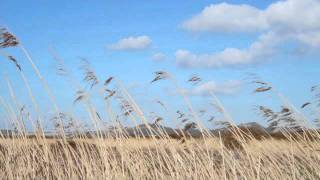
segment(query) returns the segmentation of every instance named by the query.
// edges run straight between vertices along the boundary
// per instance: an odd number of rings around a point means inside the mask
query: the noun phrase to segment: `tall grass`
[[[177,111],[177,118],[168,113],[172,120],[184,126],[173,130],[171,134],[161,128],[161,122],[165,119],[157,115],[154,119],[149,119],[122,82],[114,76],[107,77],[104,81],[99,79],[88,61],[84,60],[81,67],[84,77],[85,87],[75,80],[65,66],[63,61],[57,54],[53,53],[59,65],[58,70],[70,83],[76,95],[73,105],[83,104],[84,109],[93,125],[93,132],[87,131],[80,121],[70,112],[62,112],[56,102],[56,98],[27,50],[15,36],[6,29],[1,29],[0,34],[1,55],[16,67],[18,73],[22,78],[32,104],[31,108],[35,113],[35,117],[30,114],[30,110],[21,104],[18,97],[11,84],[10,77],[6,77],[8,88],[12,102],[6,102],[4,98],[0,96],[0,107],[7,116],[7,121],[13,125],[11,131],[0,131],[0,177],[4,179],[320,179],[320,136],[317,129],[305,127],[299,122],[308,120],[301,112],[280,95],[280,99],[284,102],[282,108],[279,112],[260,105],[257,109],[260,113],[270,124],[270,129],[278,131],[271,133],[237,126],[231,115],[218,97],[211,91],[212,104],[224,118],[216,122],[226,128],[215,134],[204,125],[200,115],[206,111],[197,112],[187,94],[182,91],[174,77],[163,71],[156,72],[152,84],[160,80],[170,80],[182,96],[187,108],[187,112]],[[40,109],[27,77],[24,73],[24,69],[16,58],[4,51],[8,48],[20,48],[41,82],[45,91],[49,97],[55,112],[55,116],[51,118],[56,131],[52,134],[47,134],[43,124],[45,119],[41,115]],[[98,95],[105,105],[105,110],[108,115],[108,126],[105,128],[105,119],[91,101],[91,93]],[[254,91],[258,93],[264,93],[275,90],[271,83],[255,80],[255,84],[260,85]],[[130,134],[123,123],[123,119],[127,119],[134,124],[133,133]],[[201,82],[201,78],[194,75],[187,81],[195,85]],[[196,137],[192,135],[192,130],[200,129],[201,135]],[[318,101],[314,102],[303,103],[302,108],[311,106]],[[31,123],[32,129],[27,131],[25,123]],[[157,101],[164,109],[169,110],[163,102]],[[113,104],[117,104],[119,108],[115,110]],[[212,115],[209,121],[216,121]],[[316,91],[314,86],[312,92]]]

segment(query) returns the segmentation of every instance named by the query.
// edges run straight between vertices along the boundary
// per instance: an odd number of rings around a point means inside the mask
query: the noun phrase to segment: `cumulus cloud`
[[[225,3],[213,4],[203,9],[203,11],[183,23],[183,27],[187,30],[195,32],[243,32],[247,33],[251,32],[260,33],[259,38],[247,48],[242,49],[234,48],[227,48],[220,52],[216,52],[205,54],[196,55],[186,50],[180,50],[176,52],[177,63],[180,65],[191,67],[197,66],[202,67],[218,67],[232,65],[253,63],[258,59],[263,59],[270,56],[278,49],[277,47],[283,43],[290,41],[295,41],[302,45],[312,48],[320,48],[320,0],[287,0],[285,1],[279,1],[271,4],[265,9],[261,9],[248,5],[236,5]]]
[[[108,46],[109,49],[116,50],[139,50],[148,48],[151,45],[152,41],[148,36],[139,36],[135,37],[129,37],[121,39],[117,42]]]
[[[247,5],[235,5],[224,3],[219,4],[214,4],[207,7],[199,14],[190,19],[183,23],[183,27],[189,30],[194,31],[211,31],[215,32],[220,31],[224,32],[227,31],[231,32],[236,31],[254,31],[264,29],[267,25],[260,10],[254,7]]]
[[[216,52],[208,54],[195,54],[187,50],[179,50],[175,53],[177,64],[183,67],[199,67],[214,68],[226,66],[235,66],[254,63],[256,59],[263,59],[272,56],[274,53],[276,45],[280,42],[284,40],[284,37],[279,38],[275,38],[275,35],[272,33],[267,33],[260,37],[256,42],[252,44],[246,49],[231,48],[227,48],[220,52]]]
[[[285,1],[279,1],[270,5],[265,9],[262,10],[249,5],[235,5],[226,3],[214,4],[207,7],[199,14],[183,23],[183,27],[192,31],[198,31],[225,32],[227,31],[234,32],[247,32],[267,30],[288,31],[293,32],[300,31],[306,31],[319,30],[320,26],[319,20],[320,16],[320,0],[287,0]]]
[[[218,94],[223,94],[228,95],[236,93],[240,88],[242,84],[242,82],[238,80],[229,80],[229,81],[218,83],[214,81],[209,81],[198,86],[189,91],[187,91],[188,94],[196,96],[210,96],[212,92],[213,93]]]
[[[150,58],[154,61],[161,61],[165,60],[166,57],[165,54],[161,53],[157,53],[155,54]]]

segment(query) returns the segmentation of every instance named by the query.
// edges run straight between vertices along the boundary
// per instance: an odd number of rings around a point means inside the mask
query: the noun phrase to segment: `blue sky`
[[[17,36],[28,50],[54,92],[62,109],[73,112],[76,107],[72,103],[75,96],[74,91],[64,79],[56,75],[55,62],[48,48],[54,48],[80,82],[82,74],[79,69],[80,57],[87,58],[98,75],[102,80],[110,76],[115,76],[123,82],[146,113],[150,111],[160,111],[158,106],[154,103],[154,99],[161,99],[169,105],[174,113],[176,109],[186,108],[182,98],[177,95],[171,83],[163,81],[150,86],[154,71],[163,70],[168,71],[176,77],[181,87],[186,88],[194,106],[198,109],[206,108],[209,112],[208,103],[211,97],[206,95],[208,90],[216,93],[237,122],[257,121],[264,123],[253,110],[254,105],[268,105],[275,108],[280,105],[277,97],[269,93],[258,95],[252,94],[253,87],[243,81],[246,72],[256,73],[262,78],[271,83],[295,105],[299,106],[311,98],[310,87],[319,83],[318,77],[320,70],[319,52],[320,46],[320,24],[317,20],[320,16],[320,4],[318,0],[255,1],[120,1],[53,1],[27,1],[5,0],[1,2],[0,24],[7,26]],[[44,112],[50,112],[51,106],[40,84],[22,53],[16,49],[5,49],[5,51],[15,56],[20,62],[29,79],[45,117],[49,116]],[[18,95],[24,104],[30,104],[22,82],[14,66],[1,57],[0,68],[1,75],[8,74]],[[185,82],[192,74],[196,74],[204,80],[197,88],[189,85]],[[0,93],[5,99],[9,99],[7,88],[3,82]],[[103,106],[97,102],[98,108]]]

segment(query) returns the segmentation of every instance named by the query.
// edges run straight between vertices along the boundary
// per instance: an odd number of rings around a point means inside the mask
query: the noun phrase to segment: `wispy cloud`
[[[161,53],[157,53],[155,54],[150,58],[154,61],[161,61],[165,60],[166,57],[165,54]]]
[[[227,80],[229,81],[221,82],[211,81],[205,82],[194,87],[190,89],[186,89],[184,88],[176,91],[172,91],[169,89],[167,89],[164,91],[168,93],[168,95],[176,95],[180,93],[178,91],[182,92],[191,96],[210,96],[213,94],[211,93],[222,95],[232,95],[238,93],[241,88],[243,84],[243,82],[239,80]]]
[[[193,88],[192,90],[188,92],[188,94],[198,96],[207,96],[212,94],[210,93],[221,94],[230,95],[236,93],[241,88],[242,82],[238,80],[229,80],[229,81],[218,83],[214,81],[209,81]]]
[[[265,9],[261,9],[248,5],[235,5],[226,3],[214,4],[207,7],[197,15],[183,23],[183,27],[187,30],[194,32],[226,32],[249,33],[251,32],[260,33],[259,38],[247,48],[242,49],[234,48],[227,48],[220,52],[214,52],[206,54],[194,54],[186,50],[180,50],[176,52],[176,58],[179,65],[190,67],[217,67],[253,63],[260,59],[268,57],[277,51],[279,45],[289,41],[293,41],[309,48],[320,48],[320,0],[287,0],[276,2],[270,5]]]
[[[152,41],[148,36],[139,36],[135,37],[129,37],[121,39],[117,42],[108,46],[109,49],[116,50],[140,50],[148,48],[151,45]]]

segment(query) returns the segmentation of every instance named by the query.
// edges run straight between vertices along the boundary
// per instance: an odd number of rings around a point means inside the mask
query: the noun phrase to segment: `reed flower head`
[[[191,78],[187,81],[194,84],[192,85],[197,85],[200,81],[201,83],[201,78],[196,75],[195,75],[191,76]]]
[[[155,78],[150,82],[153,83],[162,79],[166,79],[170,76],[169,75],[167,72],[163,71],[158,71],[153,74],[155,74]]]
[[[0,28],[0,48],[4,48],[13,47],[17,46],[19,43],[18,39],[5,28]]]

